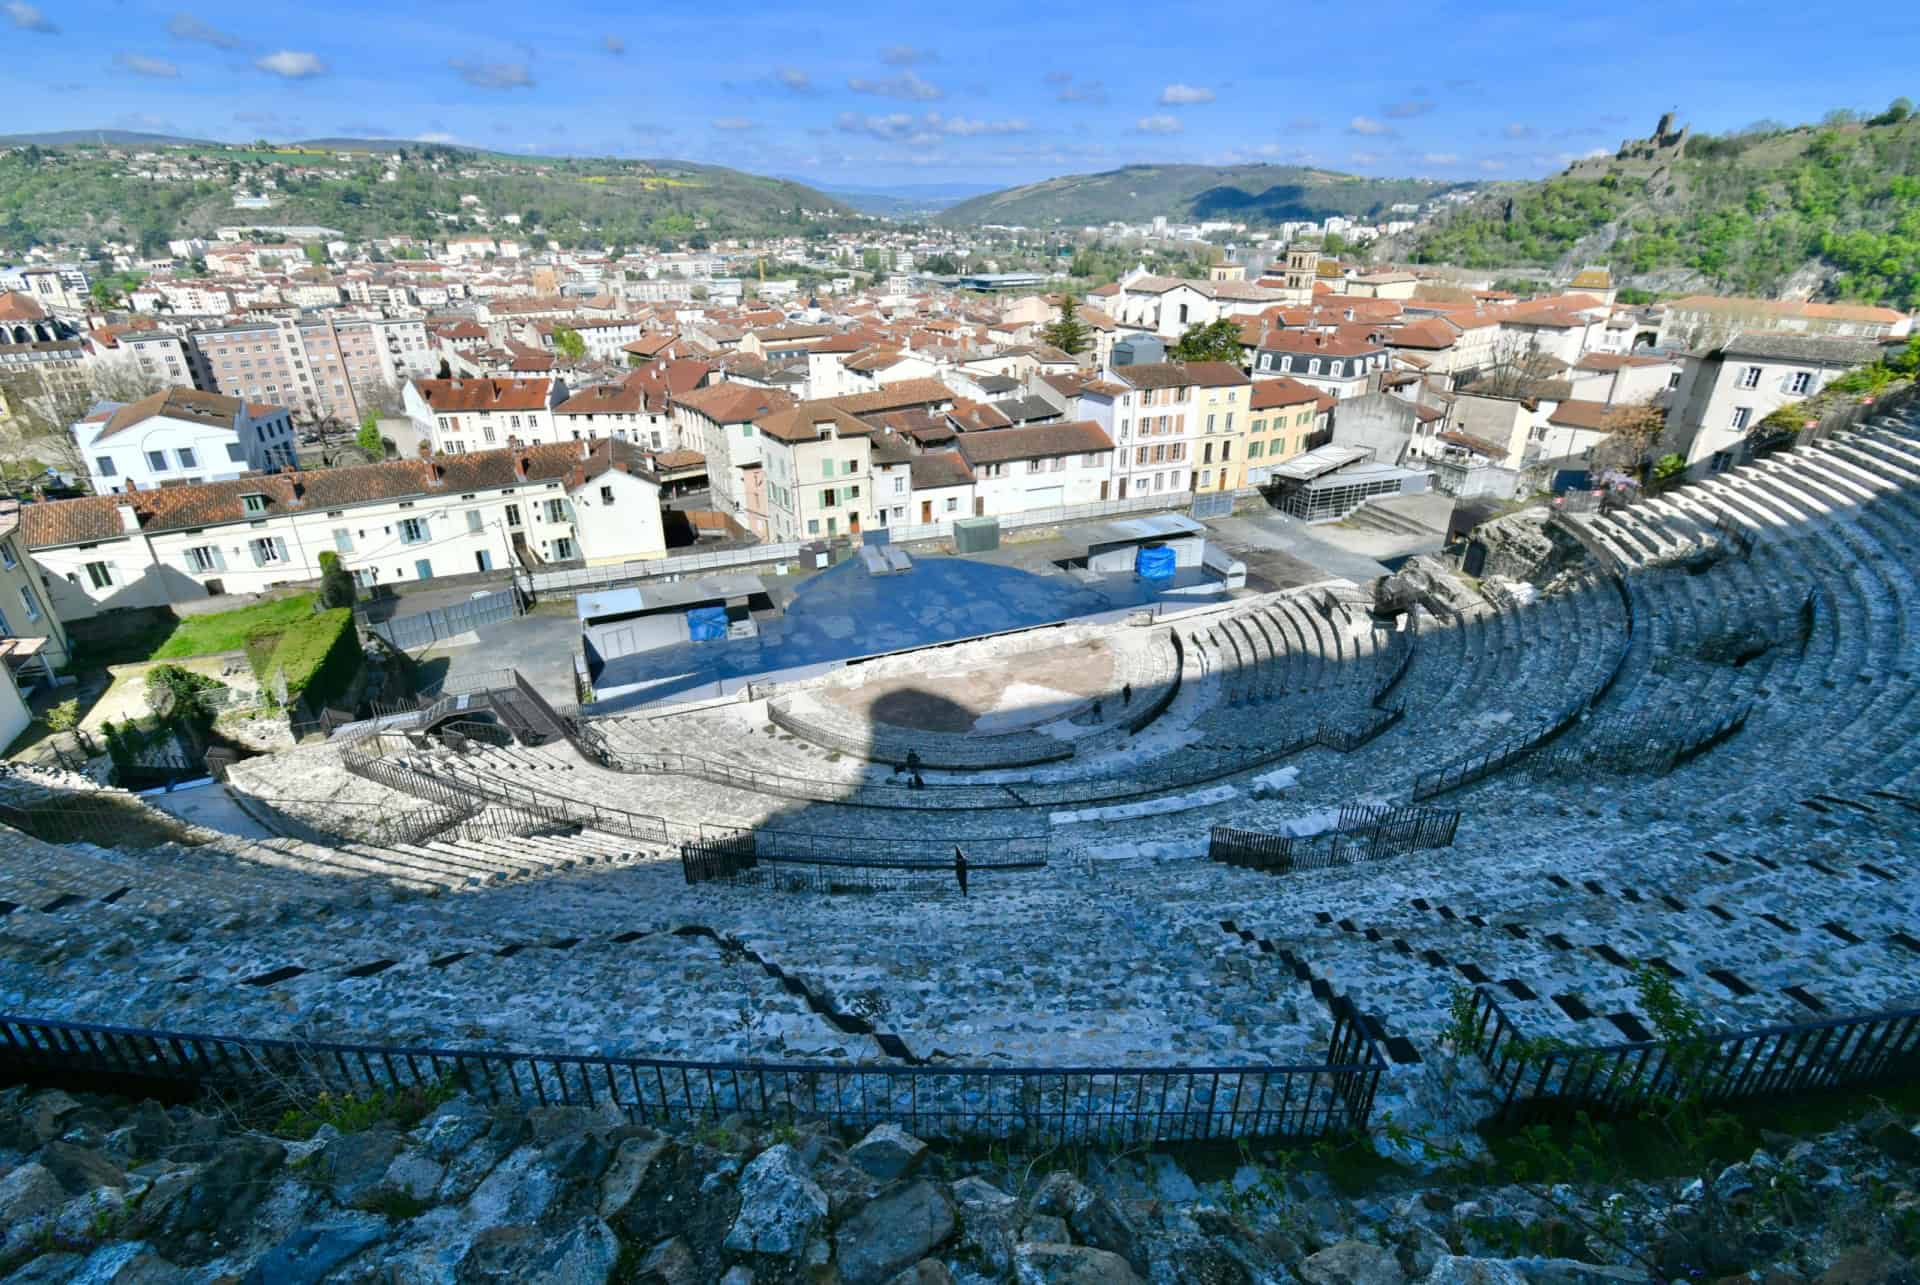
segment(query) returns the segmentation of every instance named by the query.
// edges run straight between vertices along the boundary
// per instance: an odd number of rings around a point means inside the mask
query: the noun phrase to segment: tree
[[[319,559],[321,568],[320,598],[322,606],[327,609],[350,608],[355,601],[355,587],[352,575],[342,566],[338,553],[329,550],[321,552]]]
[[[1067,294],[1061,301],[1058,319],[1042,328],[1041,335],[1044,341],[1063,352],[1076,356],[1091,347],[1092,337],[1091,328],[1079,318],[1077,299]]]
[[[571,328],[562,327],[556,329],[553,337],[554,347],[557,353],[573,362],[581,361],[586,356],[586,345],[579,333]]]
[[[327,253],[324,245],[317,242],[309,242],[304,247],[304,253],[311,264],[316,267],[324,267],[327,262]]]
[[[1614,469],[1637,476],[1650,452],[1658,442],[1665,428],[1665,413],[1654,399],[1642,402],[1623,404],[1612,408],[1602,418],[1601,424],[1608,434],[1593,449],[1593,464],[1598,469]]]
[[[356,444],[374,460],[384,459],[386,450],[384,440],[380,432],[377,412],[369,411],[363,418],[356,437]]]
[[[80,479],[87,477],[87,465],[70,430],[98,402],[130,403],[169,387],[128,360],[96,367],[86,379],[56,382],[42,374],[28,373],[7,377],[0,399],[14,412],[0,432],[0,454],[38,459]]]
[[[1238,321],[1227,316],[1211,322],[1189,326],[1169,354],[1174,359],[1184,361],[1218,361],[1239,364],[1243,354]]]
[[[1870,119],[1868,123],[1877,126],[1898,124],[1907,119],[1913,114],[1913,103],[1908,97],[1902,96],[1895,98],[1884,112]]]

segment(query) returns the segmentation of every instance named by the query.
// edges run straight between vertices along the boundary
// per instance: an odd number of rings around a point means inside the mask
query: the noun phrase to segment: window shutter
[[[468,530],[472,533],[479,533],[482,529],[482,515],[479,510],[468,510],[467,515]]]
[[[279,560],[286,563],[288,556],[286,544],[284,538],[278,537],[273,537],[273,544],[278,555]]]
[[[249,547],[255,567],[264,566],[264,559],[261,551],[262,541],[258,540],[249,541]]]
[[[333,533],[336,552],[345,553],[352,551],[352,543],[350,531],[344,528],[336,528]]]
[[[217,546],[210,546],[215,570],[223,572],[227,570],[222,550]]]

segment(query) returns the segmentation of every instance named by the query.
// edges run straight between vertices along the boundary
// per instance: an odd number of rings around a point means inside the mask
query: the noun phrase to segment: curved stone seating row
[[[1256,705],[1345,686],[1370,685],[1378,681],[1387,634],[1361,607],[1321,590],[1309,599],[1296,596],[1275,599],[1210,619],[1203,628],[1194,625],[1187,630],[1188,645],[1203,658],[1203,668],[1220,685],[1222,701],[1229,706]]]

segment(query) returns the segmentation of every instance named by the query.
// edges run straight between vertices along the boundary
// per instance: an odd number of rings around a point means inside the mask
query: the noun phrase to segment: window
[[[511,528],[518,528],[523,524],[518,504],[508,504],[505,511],[507,525]]]
[[[1264,455],[1265,441],[1262,439],[1253,441],[1249,444],[1248,455],[1248,459],[1260,458]]]
[[[548,521],[557,523],[568,521],[568,514],[565,499],[550,499],[545,502],[546,506],[546,517]]]
[[[425,519],[415,518],[403,518],[398,524],[400,540],[404,544],[424,543],[429,537],[428,527]]]
[[[176,452],[179,465],[182,469],[191,469],[197,467],[197,456],[192,448],[179,448]]]
[[[13,551],[11,540],[0,540],[0,565],[9,571],[18,566],[18,560]]]
[[[1344,362],[1337,360],[1330,362],[1330,374],[1334,377],[1341,377],[1344,372]]]
[[[555,540],[553,544],[556,558],[560,560],[571,560],[577,556],[573,540],[565,536]]]
[[[1789,381],[1789,392],[1793,394],[1804,394],[1811,390],[1812,378],[1812,372],[1800,371],[1792,374]]]
[[[246,457],[243,447],[237,443],[228,443],[225,448],[230,462],[244,462]]]
[[[809,535],[817,535],[819,531],[819,523],[817,519],[809,519],[807,522],[807,531]]]
[[[894,494],[898,495],[906,492],[906,478],[897,475],[894,479]]]
[[[838,496],[835,488],[826,488],[821,492],[820,503],[821,508],[828,508],[836,506],[838,502]]]
[[[486,425],[482,427],[482,437],[485,444],[491,445],[495,443],[496,439],[495,431],[491,425]]]
[[[260,567],[272,563],[288,561],[284,539],[277,537],[256,538],[249,542],[255,564]]]
[[[1291,372],[1293,365],[1293,356],[1283,356],[1281,363],[1281,368],[1282,372]]]
[[[1736,430],[1743,430],[1747,428],[1752,416],[1752,409],[1748,407],[1736,407],[1733,412],[1731,422],[1731,427]]]
[[[612,506],[615,502],[615,494],[613,488],[609,485],[603,485],[600,489],[600,498],[603,505]]]
[[[146,452],[149,468],[153,471],[164,471],[168,469],[167,459],[164,451],[154,450]]]
[[[1309,360],[1307,374],[1314,376],[1319,375],[1321,364],[1320,359],[1317,358]]]
[[[1045,471],[1045,461],[1038,459],[1032,459],[1027,461],[1027,467],[1026,471],[1030,474],[1039,473]]]
[[[225,570],[224,561],[219,549],[214,546],[197,546],[186,549],[186,558],[189,568],[196,573],[206,573]]]
[[[18,590],[28,621],[39,620],[40,613],[36,599],[30,587],[23,585]]]
[[[95,457],[96,473],[103,477],[112,477],[118,475],[112,456],[104,456]]]
[[[343,553],[351,553],[354,547],[351,532],[346,528],[335,528],[332,533],[336,552]]]
[[[102,561],[85,563],[85,568],[94,589],[103,589],[112,587],[115,582],[111,565]]]
[[[1754,388],[1758,386],[1762,375],[1762,368],[1757,366],[1748,366],[1742,372],[1739,383],[1740,388]]]
[[[945,511],[949,513],[957,511],[958,507],[958,499],[955,497],[948,497],[945,502]]]
[[[753,424],[743,424],[741,427],[741,436],[744,438],[749,438],[753,436]]]
[[[483,528],[483,519],[482,514],[477,508],[466,512],[467,526],[469,533],[479,534]]]
[[[243,509],[245,513],[258,513],[266,511],[268,504],[268,498],[265,494],[251,493],[242,495]]]
[[[1215,432],[1215,426],[1216,416],[1213,414],[1208,414],[1206,418],[1205,432],[1209,434]]]

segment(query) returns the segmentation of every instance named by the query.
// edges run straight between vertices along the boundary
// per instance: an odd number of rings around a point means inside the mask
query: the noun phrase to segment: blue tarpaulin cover
[[[1176,573],[1176,557],[1174,549],[1165,545],[1146,545],[1139,548],[1136,555],[1135,572],[1142,579],[1171,579]]]
[[[725,640],[728,636],[728,619],[725,607],[714,606],[690,609],[686,614],[690,638],[696,642]]]

